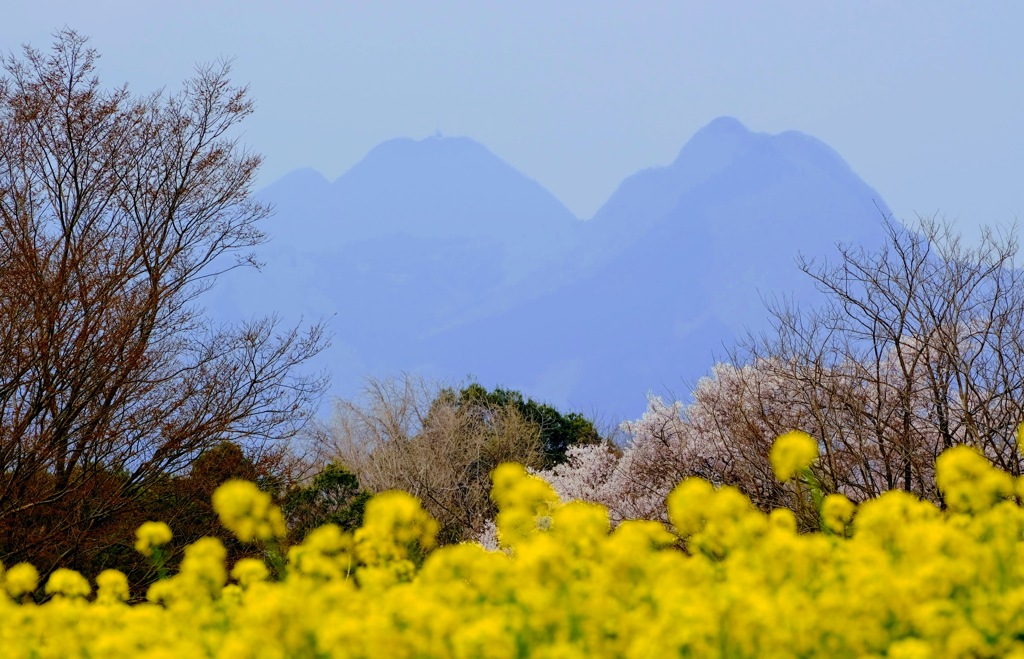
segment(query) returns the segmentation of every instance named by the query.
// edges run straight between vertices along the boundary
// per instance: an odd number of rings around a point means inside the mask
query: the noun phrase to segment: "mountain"
[[[339,340],[372,351],[371,343],[386,336],[396,339],[428,329],[502,288],[523,281],[538,272],[561,267],[561,255],[572,245],[579,222],[554,196],[471,139],[432,137],[423,140],[397,139],[383,143],[331,184],[311,169],[294,172],[261,191],[257,197],[277,208],[266,229],[271,239],[258,253],[265,266],[263,273],[233,272],[218,285],[216,308],[220,316],[255,314],[272,302],[283,317],[337,315],[333,325]]]
[[[884,239],[880,221],[888,212],[878,193],[861,181],[834,151],[816,139],[793,131],[772,136],[748,131],[734,119],[718,119],[695,135],[670,166],[646,170],[626,179],[587,225],[591,254],[589,273],[578,281],[498,315],[431,338],[421,350],[457,373],[469,369],[485,380],[502,381],[571,406],[599,410],[616,417],[640,414],[647,391],[686,397],[692,384],[746,331],[759,331],[768,327],[762,296],[787,295],[808,304],[817,298],[812,282],[795,266],[798,254],[817,259],[833,255],[836,241],[876,246]],[[488,337],[485,344],[472,337]]]
[[[335,393],[351,395],[366,374],[386,375],[408,371],[457,380],[471,374],[487,385],[507,386],[552,403],[620,419],[642,413],[647,391],[687,396],[688,388],[745,329],[758,330],[766,325],[761,295],[782,294],[813,302],[815,290],[794,263],[798,254],[819,258],[832,254],[837,239],[872,246],[880,242],[885,203],[828,145],[796,131],[773,135],[751,132],[735,119],[720,117],[694,135],[670,165],[642,170],[624,181],[590,221],[577,220],[545,189],[469,138],[386,141],[332,184],[310,170],[295,172],[262,191],[261,196],[279,209],[268,228],[275,238],[260,255],[268,264],[263,273],[233,271],[216,289],[220,317],[241,317],[274,309],[289,319],[329,317],[336,341],[319,365],[333,372]]]
[[[279,237],[280,242],[309,252],[332,253],[340,246],[399,236],[435,243],[440,239],[476,247],[487,246],[501,251],[497,263],[511,280],[519,280],[557,260],[574,239],[575,217],[551,193],[494,155],[484,146],[469,138],[433,136],[422,140],[394,139],[376,146],[361,161],[327,187],[304,171],[294,174],[265,190],[260,196],[283,210],[269,225],[269,231]],[[301,209],[306,215],[297,223],[292,208]]]
[[[672,164],[664,167],[654,167],[640,171],[624,180],[594,216],[591,240],[603,243],[602,247],[610,248],[637,240],[654,224],[666,216],[677,206],[681,195],[704,182],[734,162],[740,150],[752,140],[752,134],[734,118],[723,117],[716,119],[696,133],[684,146]]]
[[[808,296],[813,289],[806,277],[798,276],[794,265],[797,255],[820,258],[832,254],[837,241],[875,247],[882,241],[881,220],[889,213],[879,194],[857,177],[837,153],[818,139],[793,131],[772,135],[750,132],[735,119],[726,117],[714,120],[687,143],[670,166],[642,171],[624,181],[593,219],[595,237],[620,236],[618,244],[641,244],[652,250],[667,242],[689,266],[674,267],[672,272],[709,295],[715,315],[732,327],[755,324],[763,306],[754,292]]]

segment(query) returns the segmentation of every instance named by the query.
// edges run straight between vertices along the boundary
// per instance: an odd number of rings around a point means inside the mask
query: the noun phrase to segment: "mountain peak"
[[[722,116],[714,119],[697,132],[698,135],[702,133],[717,135],[745,135],[751,132],[744,124],[734,117],[730,116]]]
[[[722,116],[713,120],[699,130],[688,140],[670,165],[645,169],[624,180],[605,204],[598,211],[592,219],[608,223],[605,218],[619,216],[628,208],[629,219],[622,224],[632,226],[628,230],[631,235],[639,235],[639,226],[646,226],[668,213],[675,205],[682,193],[707,180],[731,164],[736,156],[757,134],[750,132],[736,117]],[[624,236],[615,236],[614,241],[623,240]]]
[[[414,160],[453,157],[458,158],[472,157],[499,160],[487,147],[471,138],[462,136],[446,136],[436,133],[421,139],[415,139],[406,137],[387,140],[372,148],[363,159],[362,163],[370,162],[398,160]]]
[[[724,116],[715,119],[696,132],[680,151],[676,159],[671,166],[677,168],[695,162],[706,164],[715,163],[712,167],[716,169],[725,165],[741,147],[760,134],[752,132],[737,119],[730,116]]]
[[[288,243],[311,253],[336,253],[360,242],[363,256],[372,252],[372,246],[400,238],[408,245],[418,242],[422,254],[441,254],[458,246],[475,245],[478,253],[488,252],[502,275],[514,281],[552,263],[560,263],[576,229],[577,219],[551,193],[501,159],[481,143],[468,137],[452,137],[435,134],[419,139],[405,137],[388,140],[378,145],[329,185],[311,186],[312,174],[303,174],[273,187],[265,198],[280,208],[300,208],[305,221],[287,225]],[[278,234],[285,234],[285,223],[280,220]],[[536,236],[545,236],[539,246]]]

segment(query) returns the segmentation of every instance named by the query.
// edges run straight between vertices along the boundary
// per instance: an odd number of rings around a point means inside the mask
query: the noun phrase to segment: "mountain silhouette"
[[[767,324],[763,298],[781,294],[811,304],[817,296],[811,280],[797,269],[796,257],[822,258],[831,256],[838,241],[876,247],[882,239],[881,219],[888,213],[878,193],[861,181],[835,152],[816,139],[794,132],[770,135],[749,132],[734,119],[718,119],[693,137],[670,166],[646,170],[627,179],[587,225],[592,252],[589,276],[504,313],[433,338],[422,351],[453,371],[470,370],[485,380],[501,381],[573,407],[600,410],[615,417],[640,414],[647,391],[686,398],[690,387],[744,332],[764,330]],[[488,336],[488,346],[472,338]]]
[[[271,241],[260,249],[259,258],[266,264],[262,272],[232,271],[218,286],[212,307],[219,318],[244,317],[272,304],[285,318],[330,316],[337,340],[373,353],[375,343],[386,339],[403,340],[428,330],[503,287],[509,287],[541,271],[561,267],[561,255],[573,244],[579,221],[549,192],[470,139],[431,137],[423,140],[397,139],[383,143],[331,184],[313,170],[298,170],[260,191],[257,198],[273,205],[277,212],[266,224]]]
[[[751,132],[735,119],[720,117],[693,135],[670,165],[643,170],[626,179],[590,221],[580,221],[542,187],[469,138],[399,139],[383,143],[332,184],[308,169],[292,173],[259,193],[278,208],[268,227],[273,239],[263,250],[264,272],[232,271],[215,289],[214,314],[225,320],[275,309],[286,319],[328,317],[335,342],[316,365],[333,373],[335,394],[352,396],[364,376],[411,372],[457,380],[471,374],[487,386],[507,386],[548,402],[617,420],[642,413],[648,391],[686,396],[689,388],[744,331],[764,329],[766,318],[761,296],[787,295],[813,303],[814,287],[794,264],[798,253],[815,259],[833,255],[836,241],[879,245],[885,204],[828,145],[796,131],[773,135]]]
[[[498,264],[511,280],[518,280],[556,261],[573,240],[576,218],[547,190],[504,162],[479,143],[466,137],[432,137],[421,140],[393,139],[376,146],[361,161],[327,187],[304,171],[294,174],[265,190],[260,197],[276,204],[282,211],[271,223],[269,231],[280,236],[281,242],[312,252],[332,253],[342,245],[398,236],[435,243],[440,239],[473,246],[488,245],[501,251]],[[306,213],[301,223],[294,221],[293,205]]]

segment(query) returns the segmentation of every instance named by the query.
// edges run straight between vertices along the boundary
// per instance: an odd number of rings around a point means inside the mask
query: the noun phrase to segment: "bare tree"
[[[1021,454],[1014,441],[1015,430],[1024,418],[1024,271],[1016,268],[1016,228],[1003,233],[985,231],[979,245],[967,246],[947,224],[927,219],[917,231],[887,221],[888,242],[876,252],[840,245],[837,260],[821,263],[804,260],[799,266],[818,283],[824,303],[808,310],[785,300],[770,305],[773,331],[750,339],[696,385],[691,403],[667,405],[654,398],[641,420],[623,425],[630,438],[619,458],[593,446],[571,450],[568,463],[544,473],[563,495],[602,502],[620,516],[662,517],[664,497],[682,477],[696,474],[718,484],[737,485],[762,509],[786,506],[812,513],[812,506],[796,506],[797,489],[776,481],[768,458],[773,439],[791,429],[802,429],[819,440],[822,454],[814,469],[823,487],[861,501],[892,489],[903,489],[933,500],[940,499],[934,483],[934,461],[940,452],[956,443],[976,446],[1006,471],[1021,473]],[[799,521],[807,528],[816,528],[817,520],[807,516]]]
[[[935,499],[932,465],[944,448],[965,443],[978,447],[1004,469],[1020,474],[1020,460],[1011,438],[1024,413],[1024,273],[1013,263],[1018,249],[1015,228],[1003,233],[986,229],[979,244],[968,247],[948,223],[926,218],[915,231],[888,220],[886,246],[875,252],[842,245],[834,262],[801,261],[801,268],[815,281],[826,302],[810,312],[785,303],[773,305],[774,333],[748,343],[748,357],[785,384],[790,406],[800,412],[791,422],[820,437],[824,451],[821,470],[831,486],[865,498],[896,487]]]
[[[158,477],[185,470],[202,451],[228,439],[246,445],[290,437],[298,430],[325,384],[322,377],[298,377],[293,368],[323,348],[322,328],[282,328],[274,318],[257,319],[238,327],[212,327],[196,303],[223,270],[255,263],[247,250],[265,240],[257,225],[271,210],[249,196],[261,159],[238,145],[235,128],[254,110],[245,88],[231,85],[227,63],[200,68],[179,94],[133,97],[126,87],[106,89],[95,75],[96,54],[76,32],[60,31],[49,54],[25,46],[22,56],[4,55],[0,92],[0,556],[18,558],[37,546],[57,547],[53,559],[66,564],[102,549],[104,529]]]
[[[447,542],[465,540],[480,533],[494,510],[490,498],[490,472],[502,462],[515,461],[537,469],[543,464],[544,456],[540,439],[541,428],[522,414],[514,404],[493,405],[481,400],[461,400],[452,390],[406,374],[401,379],[369,380],[360,398],[354,401],[337,401],[332,423],[320,437],[329,444],[327,453],[356,473],[362,486],[376,492],[392,489],[404,490],[420,498],[426,508],[441,524],[440,538]]]

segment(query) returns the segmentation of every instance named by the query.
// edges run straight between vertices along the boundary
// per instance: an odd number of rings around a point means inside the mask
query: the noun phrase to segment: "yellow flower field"
[[[209,537],[189,546],[179,573],[151,586],[145,603],[126,605],[127,584],[116,570],[97,575],[98,589],[72,570],[54,571],[44,589],[52,596],[41,605],[29,599],[39,577],[32,566],[16,565],[6,570],[0,605],[0,646],[5,657],[669,657],[855,657],[1024,657],[1024,486],[971,449],[957,446],[938,458],[937,475],[947,510],[897,491],[856,506],[837,494],[822,501],[822,532],[799,534],[790,511],[758,512],[739,491],[688,478],[668,498],[672,530],[654,522],[627,521],[610,532],[607,511],[590,503],[560,503],[550,486],[516,465],[505,464],[493,474],[501,551],[490,551],[471,543],[433,549],[436,524],[411,496],[397,492],[381,494],[368,504],[364,527],[351,536],[332,526],[321,527],[277,559],[275,540],[283,535],[279,514],[256,488],[230,483],[214,498],[225,525],[246,538],[264,540],[269,560],[244,559],[227,571],[222,544]],[[797,443],[779,457],[787,478],[798,475],[815,456]],[[161,526],[140,528],[140,551],[150,551],[171,539]],[[285,572],[282,580],[268,580],[277,569]]]

